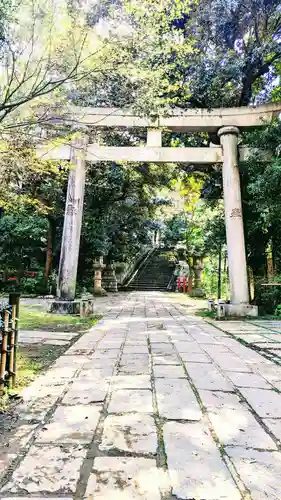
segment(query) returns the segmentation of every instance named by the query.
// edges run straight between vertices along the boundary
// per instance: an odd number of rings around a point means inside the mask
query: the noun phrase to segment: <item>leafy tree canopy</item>
[[[108,1],[100,11],[95,5],[91,22],[97,22],[98,18],[107,19],[111,27],[110,36],[115,36],[114,43],[118,43],[118,50],[127,52],[130,56],[131,63],[126,66],[126,72],[137,88],[134,94],[136,105],[146,112],[150,112],[162,106],[199,107],[239,106],[266,99],[277,84],[276,77],[279,73],[281,53],[280,47],[281,21],[279,0],[202,0],[195,2],[189,0],[156,2],[152,0],[137,0],[133,2],[121,0],[111,7]]]

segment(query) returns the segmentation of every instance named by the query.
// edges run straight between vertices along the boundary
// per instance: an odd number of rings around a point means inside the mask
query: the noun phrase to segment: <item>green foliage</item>
[[[281,315],[281,304],[278,304],[275,310],[275,311],[274,315],[280,317]]]
[[[202,0],[194,2],[189,0],[156,2],[152,0],[137,0],[133,2],[123,0],[97,13],[96,5],[92,22],[97,22],[99,17],[109,17],[111,21],[110,35],[112,42],[127,57],[126,76],[137,83],[134,90],[135,106],[150,114],[161,107],[167,110],[171,107],[210,107],[247,105],[256,98],[265,99],[274,89],[280,87],[276,78],[280,73],[280,33],[281,29],[280,20],[279,0],[262,0],[258,1],[242,0],[231,2],[224,0]]]
[[[202,285],[205,292],[206,297],[216,299],[218,298],[218,276],[219,272],[218,263],[218,255],[212,255],[207,257],[204,261],[204,267],[202,275]],[[225,299],[229,299],[228,278],[227,271],[223,262],[221,269],[221,297]]]
[[[281,206],[280,202],[281,190],[281,174],[280,141],[281,125],[279,121],[275,121],[267,127],[261,130],[248,133],[245,137],[245,141],[252,147],[263,147],[268,150],[271,155],[271,161],[265,161],[254,154],[243,167],[242,176],[245,227],[246,231],[249,262],[255,273],[261,275],[266,273],[266,251],[271,246],[276,273],[281,271],[280,235],[279,222],[281,215]]]
[[[255,287],[255,302],[259,307],[259,311],[261,315],[270,315],[274,314],[279,304],[281,304],[281,286],[263,286],[262,284],[263,280],[256,282]]]
[[[195,312],[195,315],[198,316],[205,318],[210,318],[215,319],[216,317],[216,311],[202,310],[202,311],[200,310]]]
[[[187,235],[187,247],[190,255],[197,256],[213,255],[213,254],[217,255],[220,247],[225,245],[226,240],[225,231],[223,206],[220,202],[215,209],[202,200],[197,205],[191,218],[190,218]]]
[[[79,331],[88,329],[96,323],[99,318],[97,317],[91,317],[81,318],[76,316],[52,314],[29,307],[25,306],[21,306],[20,311],[20,328],[28,330],[36,330],[60,331],[64,332],[69,331]]]
[[[8,277],[17,277],[17,281],[4,281],[0,282],[0,288],[4,290],[11,291],[19,288],[22,292],[30,294],[39,294],[46,293],[47,289],[43,274],[47,233],[48,224],[46,218],[39,214],[20,212],[17,214],[4,215],[0,220],[0,270]],[[23,276],[26,271],[34,271],[38,273],[33,277]]]
[[[25,276],[20,280],[20,288],[24,293],[32,295],[44,294],[47,292],[48,294],[48,288],[46,287],[46,283],[44,279],[43,270],[39,271],[37,275],[33,277],[29,277]]]
[[[55,162],[44,160],[38,158],[35,151],[36,139],[31,135],[34,131],[31,127],[23,132],[14,132],[0,142],[0,208],[4,209],[6,213],[17,213],[33,207],[37,213],[48,215],[51,214],[59,208],[62,195],[62,188],[66,181],[69,167],[66,162]]]
[[[45,261],[42,261],[42,251],[41,249],[44,245],[46,238],[47,224],[46,220],[39,215],[32,214],[32,215],[21,213],[11,215],[4,215],[0,220],[0,232],[1,236],[0,243],[0,262],[1,267],[13,270],[37,269]]]
[[[169,183],[173,173],[173,169],[167,169],[164,173],[162,168],[154,165],[114,164],[104,164],[100,163],[88,171],[86,187],[82,233],[80,252],[79,281],[89,288],[92,284],[93,258],[102,254],[107,262],[114,261],[123,262],[130,261],[146,244],[151,244],[152,232],[158,227],[157,212],[165,201],[157,197],[158,189]]]
[[[176,214],[166,221],[165,226],[163,237],[163,242],[166,247],[173,247],[180,242],[184,241],[184,244],[186,240],[187,222],[187,218],[185,213]]]

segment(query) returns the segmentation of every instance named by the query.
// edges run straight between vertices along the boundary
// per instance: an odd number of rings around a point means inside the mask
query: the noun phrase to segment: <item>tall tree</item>
[[[53,2],[52,0],[10,0],[0,3],[0,62],[2,70],[0,76],[0,123],[4,122],[6,126],[14,127],[16,113],[20,110],[23,122],[25,117],[30,118],[31,110],[31,105],[46,104],[47,97],[52,93],[52,104],[58,100],[65,99],[77,82],[95,72],[106,68],[106,58],[103,52],[104,47],[93,30],[89,30],[85,23],[85,13],[83,8],[70,9],[68,1]]]
[[[252,102],[265,99],[276,83],[277,66],[281,58],[280,38],[281,32],[280,0],[225,0],[171,1],[137,0],[133,2],[123,0],[121,7],[106,11],[112,23],[122,20],[127,29],[122,31],[116,27],[115,35],[119,42],[119,47],[131,51],[131,62],[126,73],[142,82],[139,91],[139,99],[145,111],[163,105],[183,107],[210,107],[247,105]],[[144,87],[147,95],[143,92]]]

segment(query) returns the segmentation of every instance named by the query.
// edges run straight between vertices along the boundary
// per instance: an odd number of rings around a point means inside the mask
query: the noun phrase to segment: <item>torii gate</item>
[[[224,108],[209,110],[204,109],[174,110],[170,116],[144,117],[135,115],[132,111],[125,109],[71,107],[52,115],[49,120],[81,127],[95,127],[147,128],[147,145],[139,147],[111,147],[88,143],[88,138],[85,132],[77,133],[71,144],[50,148],[50,143],[38,147],[39,156],[48,159],[62,159],[71,161],[72,167],[69,173],[58,281],[58,299],[73,301],[75,297],[76,283],[83,210],[86,162],[113,161],[148,162],[159,163],[222,164],[225,217],[231,298],[231,303],[227,308],[226,314],[241,316],[258,314],[257,307],[249,305],[249,297],[240,183],[238,160],[246,160],[250,153],[247,147],[238,148],[239,131],[251,127],[264,126],[275,116],[281,112],[281,102],[254,107]],[[161,129],[180,132],[216,132],[220,140],[220,146],[189,148],[180,148],[162,147]]]

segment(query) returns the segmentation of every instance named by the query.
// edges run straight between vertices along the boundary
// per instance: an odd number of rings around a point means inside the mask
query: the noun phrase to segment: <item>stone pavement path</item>
[[[265,320],[253,319],[249,321],[228,321],[220,323],[220,329],[228,333],[233,337],[238,339],[243,344],[260,352],[269,359],[275,360],[276,362],[281,363],[281,320]]]
[[[243,345],[230,335],[194,316],[186,316],[186,309],[172,300],[167,294],[147,293],[134,293],[119,300],[97,325],[82,337],[56,361],[52,368],[24,391],[24,402],[21,406],[22,421],[10,446],[0,457],[0,498],[54,498],[96,500],[168,500],[177,499],[216,500],[225,499],[280,500],[281,496],[281,367],[254,350]]]
[[[51,345],[66,346],[78,335],[77,332],[46,331],[42,330],[20,330],[19,345],[38,344]]]

